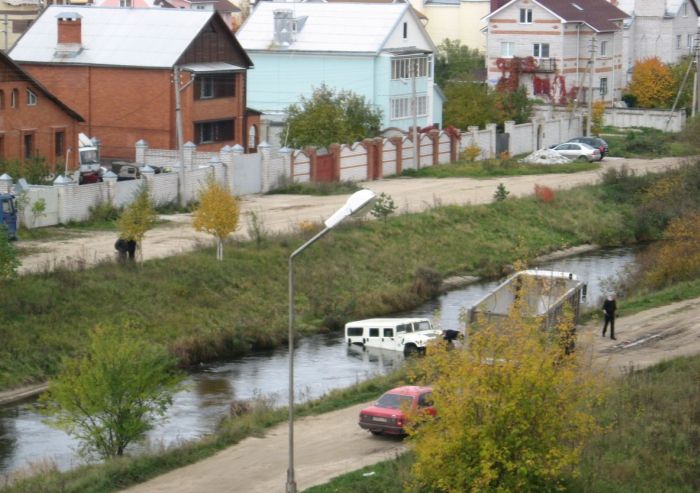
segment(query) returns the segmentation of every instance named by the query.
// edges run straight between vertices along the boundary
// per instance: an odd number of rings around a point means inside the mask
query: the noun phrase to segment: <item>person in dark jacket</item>
[[[614,293],[608,295],[604,303],[602,308],[604,313],[605,320],[603,329],[602,336],[605,337],[608,324],[610,324],[610,337],[612,340],[616,340],[614,331],[615,323],[616,302]]]
[[[115,248],[118,253],[120,261],[125,261],[127,258],[127,254],[129,260],[135,260],[136,242],[133,240],[127,240],[123,238],[119,238],[115,244]]]

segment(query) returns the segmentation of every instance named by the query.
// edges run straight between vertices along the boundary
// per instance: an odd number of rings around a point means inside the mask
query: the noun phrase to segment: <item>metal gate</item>
[[[497,156],[504,152],[509,152],[509,133],[496,133],[496,156]]]
[[[334,156],[331,154],[326,154],[324,155],[317,155],[316,160],[315,181],[320,182],[334,182]]]

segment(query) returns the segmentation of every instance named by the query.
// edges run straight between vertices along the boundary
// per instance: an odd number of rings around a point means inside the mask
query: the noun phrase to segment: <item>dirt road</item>
[[[264,493],[285,491],[288,443],[287,423],[273,428],[264,438],[250,438],[198,463],[170,472],[126,491],[130,493],[193,493],[197,492],[218,493]],[[596,365],[609,369],[611,375],[619,374],[631,366],[642,368],[669,358],[700,353],[700,298],[649,310],[635,315],[618,319],[616,326],[617,341],[600,338],[600,324],[592,323],[579,332],[583,349],[590,348]],[[357,427],[357,416],[363,404],[316,417],[297,420],[295,428],[295,469],[299,491],[314,485],[323,483],[338,475],[393,457],[406,448],[400,440],[386,437],[374,437]]]
[[[492,202],[497,185],[502,182],[514,197],[532,194],[534,184],[544,185],[557,189],[564,189],[583,184],[598,182],[601,171],[593,171],[573,174],[555,174],[478,180],[466,178],[436,179],[395,179],[367,182],[362,185],[378,193],[384,192],[392,196],[400,212],[416,212],[441,204],[475,204]],[[21,273],[49,270],[58,265],[79,266],[91,265],[102,260],[115,257],[114,243],[117,238],[114,232],[71,232],[71,236],[65,239],[46,241],[21,241],[17,243],[20,252],[22,264],[20,268]],[[243,197],[241,223],[236,234],[240,237],[247,237],[249,212],[255,212],[260,217],[266,230],[270,232],[284,232],[296,227],[302,221],[323,221],[345,202],[347,196],[332,196],[320,197],[301,195],[256,195]],[[213,243],[211,236],[195,232],[191,226],[191,217],[188,213],[162,217],[166,222],[146,234],[143,247],[144,259],[161,258],[193,249],[200,245]],[[686,158],[667,158],[652,160],[606,158],[603,162],[603,169],[625,165],[639,174],[664,170],[684,162]]]

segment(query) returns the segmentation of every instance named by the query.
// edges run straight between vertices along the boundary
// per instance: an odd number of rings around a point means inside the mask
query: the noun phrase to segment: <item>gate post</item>
[[[316,148],[312,147],[306,147],[305,150],[305,154],[309,157],[310,175],[310,182],[314,184],[317,180],[317,153]]]
[[[331,182],[339,182],[341,174],[340,164],[340,144],[329,144],[328,151],[332,158],[332,171]]]
[[[401,175],[403,168],[403,141],[401,137],[391,137],[389,140],[395,145],[396,149],[396,174]]]
[[[453,127],[448,127],[444,132],[450,137],[450,162],[453,163],[458,160],[459,149],[459,145],[461,137],[460,134],[460,130]]]
[[[432,165],[434,166],[439,164],[439,131],[435,129],[428,131],[428,135],[432,142]]]

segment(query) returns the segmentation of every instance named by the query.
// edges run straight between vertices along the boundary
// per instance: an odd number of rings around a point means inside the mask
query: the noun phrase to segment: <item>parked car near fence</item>
[[[375,404],[362,410],[359,417],[359,426],[375,435],[383,434],[402,435],[406,434],[404,427],[408,424],[411,415],[418,413],[426,413],[432,416],[437,416],[432,400],[432,388],[419,386],[401,386],[384,393]]]
[[[590,162],[600,160],[601,153],[598,149],[584,143],[580,143],[566,142],[553,147],[552,150],[570,159],[583,161],[586,160]]]
[[[584,143],[589,145],[595,148],[598,148],[601,154],[600,160],[602,160],[608,153],[609,148],[607,142],[603,139],[599,137],[592,136],[590,137],[577,137],[569,140],[568,142]]]

